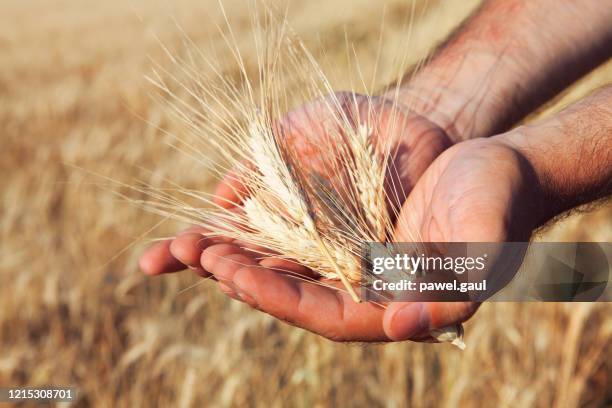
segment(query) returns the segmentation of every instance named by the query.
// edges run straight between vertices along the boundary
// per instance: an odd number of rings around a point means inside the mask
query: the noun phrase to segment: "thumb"
[[[385,312],[383,319],[383,328],[386,335],[393,341],[399,341],[424,337],[432,330],[442,328],[454,324],[463,322],[473,315],[480,304],[472,302],[398,302],[389,304]]]

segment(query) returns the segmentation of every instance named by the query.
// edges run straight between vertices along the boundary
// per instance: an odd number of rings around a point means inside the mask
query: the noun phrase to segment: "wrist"
[[[609,22],[612,15],[612,9],[597,0],[591,0],[559,7],[554,0],[509,0],[486,2],[433,56],[423,68],[406,75],[397,93],[402,103],[438,125],[456,142],[479,137],[487,137],[505,131],[578,78],[609,58],[609,43],[612,33]]]
[[[540,227],[577,204],[571,197],[561,191],[558,187],[553,176],[551,178],[549,162],[555,161],[555,153],[559,154],[562,152],[551,152],[549,148],[542,144],[543,140],[538,140],[538,134],[541,130],[536,126],[521,126],[509,132],[496,136],[491,139],[515,151],[521,163],[523,179],[523,183],[530,184],[524,189],[530,193],[523,199],[528,201],[533,218],[533,229]]]
[[[472,50],[461,56],[454,55],[449,52],[439,56],[414,75],[397,89],[386,93],[386,97],[395,98],[414,112],[427,118],[444,130],[451,140],[455,143],[480,137],[488,137],[502,130],[514,121],[515,113],[514,106],[509,97],[513,83],[512,79],[514,70],[510,59],[501,60],[499,57],[484,51]]]

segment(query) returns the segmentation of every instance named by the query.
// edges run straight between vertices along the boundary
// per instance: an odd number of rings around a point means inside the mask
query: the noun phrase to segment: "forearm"
[[[435,52],[430,62],[421,69],[405,78],[399,92],[400,100],[445,129],[451,138],[455,141],[501,133],[577,79],[610,57],[612,37],[612,8],[607,1],[596,0],[570,1],[548,0],[492,0],[486,2],[452,37]]]
[[[538,224],[542,224],[559,214],[577,206],[608,196],[612,193],[612,86],[608,86],[595,92],[581,101],[567,108],[552,118],[531,125],[523,126],[495,138],[517,150],[531,166],[539,185],[537,189]]]

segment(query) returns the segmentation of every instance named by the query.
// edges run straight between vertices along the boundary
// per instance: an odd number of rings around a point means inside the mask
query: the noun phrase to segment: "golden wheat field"
[[[188,188],[211,189],[214,177],[165,143],[163,130],[180,134],[184,125],[173,118],[165,105],[151,98],[151,85],[145,80],[153,60],[164,66],[169,63],[157,39],[179,53],[185,39],[176,23],[203,49],[214,48],[220,61],[227,52],[216,28],[222,17],[217,1],[203,0],[160,1],[2,0],[0,18],[0,386],[73,385],[81,391],[76,406],[345,406],[434,407],[477,406],[548,407],[601,406],[612,403],[612,306],[605,304],[488,303],[465,325],[467,349],[463,352],[447,344],[402,343],[383,345],[337,344],[287,325],[222,296],[213,284],[186,272],[151,279],[138,272],[137,258],[152,238],[166,237],[185,226],[142,211],[111,194],[113,186],[100,188],[100,179],[88,171],[129,183],[139,179],[161,187],[167,178]],[[292,1],[286,9],[290,23],[328,71],[338,90],[351,86],[345,42],[353,43],[364,76],[371,75],[380,43],[380,86],[394,77],[393,62],[401,51],[409,63],[418,61],[467,16],[479,2],[458,0],[376,1],[357,0]],[[541,233],[538,239],[553,241],[612,241],[612,207],[608,204],[588,213],[572,215]],[[612,80],[612,62],[591,73],[537,114],[547,115]],[[254,65],[248,46],[251,34],[249,7],[239,0],[223,2],[239,46],[244,45],[244,56]],[[227,60],[224,74],[238,77],[238,69]]]

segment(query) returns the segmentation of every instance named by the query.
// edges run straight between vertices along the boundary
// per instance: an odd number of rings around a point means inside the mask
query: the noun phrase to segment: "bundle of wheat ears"
[[[249,73],[248,64],[237,46],[229,23],[221,32],[233,58],[232,65],[239,67],[239,80],[227,75],[210,53],[202,52],[186,37],[185,55],[179,56],[167,52],[174,69],[158,64],[149,78],[175,117],[184,122],[189,134],[170,135],[170,143],[222,178],[230,174],[242,185],[236,192],[241,198],[241,207],[229,209],[208,193],[180,188],[145,190],[153,199],[138,203],[162,215],[205,227],[209,235],[235,238],[261,255],[278,257],[303,264],[322,277],[341,281],[345,289],[357,303],[360,299],[355,287],[368,278],[361,272],[363,245],[369,242],[387,242],[392,238],[394,223],[399,208],[397,188],[389,187],[388,180],[393,173],[394,148],[378,137],[380,122],[370,98],[358,97],[354,94],[334,94],[332,86],[308,49],[290,29],[285,19],[276,19],[268,13],[254,19],[254,41],[251,50],[257,60],[255,80]],[[314,120],[325,116],[325,123],[318,123],[320,132],[305,130],[305,141],[289,137],[290,129],[280,120],[295,102],[316,99],[321,113]],[[461,346],[461,325],[431,332],[432,337]],[[385,126],[397,126],[392,114]]]

